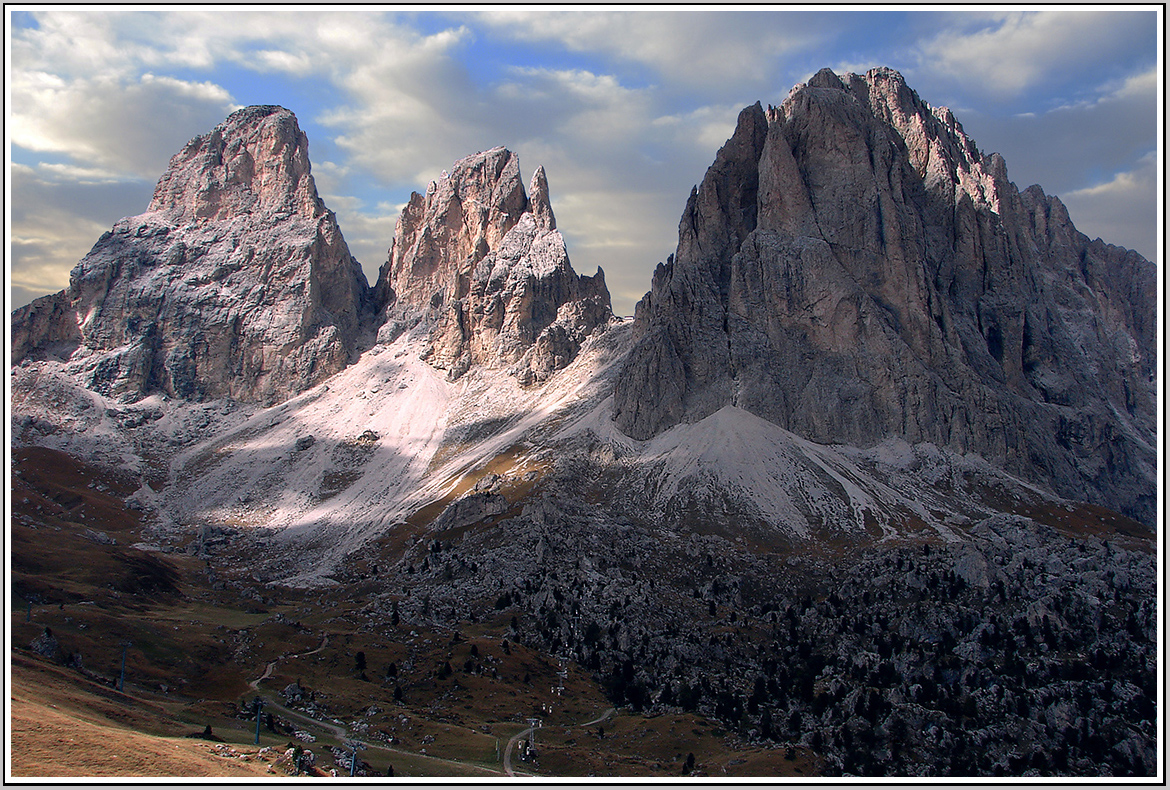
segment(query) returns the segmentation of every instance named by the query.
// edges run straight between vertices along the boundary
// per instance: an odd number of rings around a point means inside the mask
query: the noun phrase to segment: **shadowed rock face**
[[[14,360],[47,355],[67,358],[92,389],[132,399],[154,391],[189,399],[228,396],[247,401],[276,402],[303,390],[347,366],[366,316],[369,289],[358,262],[351,256],[333,215],[318,197],[310,170],[306,139],[291,111],[263,105],[238,110],[208,134],[195,138],[173,157],[145,214],[119,221],[74,268],[66,291],[38,300],[14,313]]]
[[[1035,185],[1021,193],[1009,180],[1002,157],[982,155],[948,109],[929,107],[890,69],[839,78],[827,69],[794,90],[780,108],[749,107],[741,113],[736,130],[686,204],[676,254],[656,270],[650,291],[637,306],[634,349],[615,390],[615,422],[629,436],[645,439],[681,422],[694,422],[731,403],[815,441],[869,446],[890,435],[974,453],[1063,496],[1097,502],[1152,524],[1155,512],[1155,267],[1136,253],[1090,240],[1074,228],[1062,204]]]
[[[425,321],[430,340],[425,359],[455,379],[474,365],[508,368],[525,383],[540,382],[572,360],[584,339],[611,318],[609,294],[600,268],[594,277],[578,276],[572,268],[549,201],[547,180],[542,167],[535,172],[526,195],[520,176],[518,157],[502,147],[459,160],[438,182],[431,181],[425,196],[414,193],[397,222],[393,246],[379,276],[374,297],[387,316],[379,337],[385,341],[417,321]]]

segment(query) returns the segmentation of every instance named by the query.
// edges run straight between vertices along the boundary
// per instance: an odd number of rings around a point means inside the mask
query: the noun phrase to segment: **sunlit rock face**
[[[385,342],[407,327],[423,321],[430,337],[425,359],[454,380],[474,365],[509,369],[524,383],[541,382],[573,360],[584,339],[611,319],[610,299],[601,269],[592,277],[577,275],[570,264],[562,235],[557,231],[544,170],[538,167],[526,192],[521,180],[518,157],[502,147],[461,159],[437,181],[431,182],[424,196],[414,193],[398,220],[388,259],[381,270],[374,295],[386,319],[379,336]]]
[[[677,252],[656,270],[651,288],[637,307],[634,350],[615,390],[614,420],[622,432],[643,440],[679,423],[696,422],[728,404],[740,407],[818,443],[869,446],[893,436],[979,454],[1005,469],[1068,497],[1097,502],[1152,524],[1155,514],[1156,267],[1136,253],[1089,239],[1075,229],[1060,201],[1035,186],[1018,192],[1000,155],[981,153],[948,109],[927,106],[892,69],[841,77],[826,69],[796,88],[779,108],[748,107],[682,214]]]
[[[120,220],[75,267],[66,291],[36,301],[13,314],[13,361],[48,356],[67,359],[93,390],[132,399],[153,392],[194,400],[227,396],[245,401],[276,402],[302,391],[348,365],[364,323],[369,323],[369,288],[358,262],[351,256],[334,217],[317,195],[310,167],[307,140],[290,111],[272,105],[240,109],[207,134],[195,138],[172,159],[145,214]]]

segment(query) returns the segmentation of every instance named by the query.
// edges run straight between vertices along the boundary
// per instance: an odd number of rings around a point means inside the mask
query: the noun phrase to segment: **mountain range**
[[[543,167],[525,185],[516,154],[498,147],[460,159],[403,207],[377,280],[371,287],[312,181],[307,140],[291,111],[267,105],[242,109],[174,155],[145,213],[120,220],[74,268],[67,288],[12,313],[12,445],[57,450],[135,481],[125,502],[146,519],[139,550],[151,556],[197,556],[240,590],[338,590],[361,579],[369,623],[404,620],[451,628],[513,610],[508,638],[591,671],[614,703],[648,711],[701,710],[757,743],[798,743],[819,755],[826,773],[1149,773],[1155,765],[1152,717],[1157,439],[1156,267],[1136,253],[1079,234],[1059,198],[1011,183],[1003,158],[982,153],[949,109],[929,106],[891,69],[841,76],[823,69],[776,107],[749,106],[683,209],[676,252],[658,267],[632,321],[613,316],[602,270],[589,277],[572,270]],[[1097,675],[1069,669],[1096,660]]]

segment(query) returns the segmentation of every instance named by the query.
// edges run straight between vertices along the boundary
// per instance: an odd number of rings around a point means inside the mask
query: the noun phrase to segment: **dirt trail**
[[[291,658],[296,658],[315,654],[320,652],[328,645],[328,634],[323,632],[322,643],[315,649],[302,654],[294,654],[289,657]]]
[[[533,731],[542,725],[538,724],[523,731],[512,737],[508,742],[505,750],[503,762],[504,771],[507,776],[515,776],[511,764],[511,758],[513,749],[518,742],[523,739],[528,737]],[[586,727],[603,722],[615,713],[617,709],[609,708],[598,717],[590,721],[573,726],[582,727]]]
[[[276,702],[266,701],[266,707],[276,710],[282,715],[311,727],[319,728],[327,731],[340,742],[358,740],[366,750],[375,750],[391,754],[397,754],[417,759],[428,760],[459,767],[464,771],[477,771],[487,776],[499,776],[502,772],[485,768],[472,764],[414,752],[383,745],[371,743],[353,737],[345,727],[313,718],[305,714],[288,708]]]
[[[350,740],[361,740],[353,738],[345,727],[311,717],[305,714],[291,709],[273,700],[265,700],[265,707],[308,726],[328,731],[332,736],[343,743]],[[449,765],[458,766],[465,771],[479,771],[488,776],[499,776],[500,772],[461,762],[428,755],[421,755],[413,752],[382,745],[360,741],[366,748],[393,754],[398,754],[418,759],[425,759]],[[321,652],[328,645],[328,634],[323,634],[321,644],[316,648],[308,652],[284,656],[269,662],[266,666],[265,672],[258,678],[248,683],[251,688],[257,689],[261,682],[271,676],[275,666],[280,660],[300,658]]]
[[[265,671],[260,677],[249,682],[249,686],[254,690],[258,688],[259,683],[271,676],[273,670],[277,662],[275,659],[267,664]]]
[[[249,686],[254,690],[258,689],[259,684],[264,680],[271,676],[277,662],[283,659],[294,659],[315,654],[323,650],[328,645],[328,634],[323,634],[321,645],[313,650],[300,654],[293,654],[275,659],[267,664],[265,671],[259,678],[249,682]]]

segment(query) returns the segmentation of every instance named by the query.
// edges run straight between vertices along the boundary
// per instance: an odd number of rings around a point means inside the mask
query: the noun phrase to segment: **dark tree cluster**
[[[1152,554],[1122,549],[1094,537],[1070,539],[1024,519],[988,519],[958,543],[904,542],[890,547],[878,546],[833,560],[746,551],[719,537],[679,534],[673,543],[652,526],[612,523],[584,504],[565,497],[553,517],[512,519],[477,542],[442,547],[450,574],[433,567],[411,578],[410,616],[452,623],[512,611],[509,637],[537,649],[572,659],[594,675],[615,705],[646,711],[687,710],[719,719],[742,740],[788,749],[797,744],[821,754],[832,772],[855,775],[1041,776],[1145,776],[1155,772],[1156,617]],[[472,574],[467,557],[475,556],[480,572]]]

